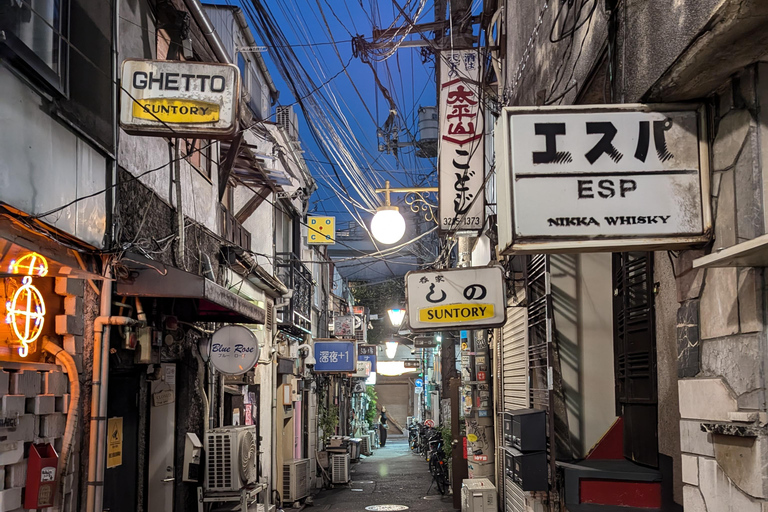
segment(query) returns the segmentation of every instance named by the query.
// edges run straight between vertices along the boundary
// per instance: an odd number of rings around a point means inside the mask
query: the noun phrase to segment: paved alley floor
[[[314,507],[306,507],[304,512],[322,512],[326,511],[351,512],[365,511],[367,507],[374,505],[405,505],[412,511],[453,511],[452,495],[441,496],[434,484],[429,491],[432,480],[426,460],[421,456],[410,452],[406,437],[399,438],[390,436],[385,447],[374,450],[372,456],[362,458],[361,462],[352,464],[351,484],[321,491],[314,499]]]

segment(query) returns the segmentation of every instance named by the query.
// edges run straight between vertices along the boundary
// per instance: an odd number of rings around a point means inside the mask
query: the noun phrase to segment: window
[[[212,157],[216,143],[212,143],[208,140],[190,139],[186,139],[183,148],[185,152],[185,158],[196,170],[210,181],[212,169]]]
[[[51,87],[62,94],[66,93],[66,75],[68,55],[68,49],[65,41],[68,24],[69,5],[68,0],[0,0],[0,30],[5,31],[5,39],[0,45],[3,54],[16,66],[30,73],[32,77]]]

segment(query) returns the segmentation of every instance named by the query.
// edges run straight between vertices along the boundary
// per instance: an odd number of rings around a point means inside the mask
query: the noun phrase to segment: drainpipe
[[[231,64],[232,60],[225,49],[209,18],[203,9],[202,4],[197,0],[186,0],[184,2],[192,16],[200,27],[206,40],[209,44],[218,60],[223,63]]]
[[[254,56],[258,66],[267,84],[270,94],[271,101],[274,106],[279,96],[279,92],[276,87],[272,79],[262,55],[258,52],[254,52]],[[241,9],[237,7],[233,9],[235,20],[245,36],[247,44],[250,46],[258,46],[251,32],[247,21]]]
[[[74,442],[74,435],[78,428],[80,400],[80,389],[79,374],[74,360],[71,355],[58,345],[50,340],[47,336],[43,336],[43,350],[53,355],[56,361],[66,369],[70,387],[70,400],[67,413],[67,419],[60,457],[58,462],[57,475],[59,475],[59,487],[60,499],[56,500],[59,504],[56,510],[61,510],[63,506],[64,492],[64,477],[67,473],[70,455]]]
[[[109,340],[110,326],[114,325],[131,326],[142,323],[132,318],[121,316],[110,316],[112,291],[111,268],[107,267],[101,293],[101,315],[94,320],[94,338],[93,369],[91,389],[91,413],[86,512],[101,512],[103,508],[103,486],[105,469],[107,412],[109,362]]]

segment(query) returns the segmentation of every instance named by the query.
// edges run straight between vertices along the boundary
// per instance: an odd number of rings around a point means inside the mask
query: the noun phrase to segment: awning
[[[163,299],[168,303],[164,309],[169,310],[174,315],[187,321],[265,324],[265,310],[206,278],[133,254],[128,254],[120,262],[129,272],[129,278],[118,277],[115,287],[115,294],[122,296],[149,297]]]

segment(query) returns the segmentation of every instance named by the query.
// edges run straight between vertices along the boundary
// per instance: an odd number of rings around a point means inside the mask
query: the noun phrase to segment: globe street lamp
[[[374,237],[381,243],[390,245],[396,243],[403,237],[406,227],[404,217],[400,214],[398,206],[391,206],[390,195],[392,192],[399,193],[412,193],[419,194],[439,191],[437,187],[391,188],[388,179],[385,183],[385,188],[376,189],[376,193],[385,193],[385,200],[384,205],[379,207],[371,222],[371,230]]]

